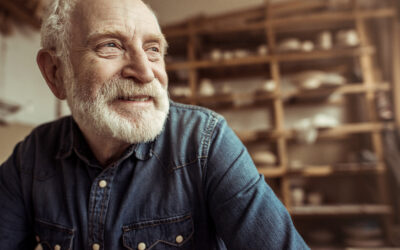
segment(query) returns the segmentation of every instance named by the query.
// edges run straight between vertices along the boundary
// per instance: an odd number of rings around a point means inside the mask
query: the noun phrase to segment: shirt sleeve
[[[228,126],[223,119],[214,132],[213,139],[209,150],[206,171],[205,186],[209,209],[215,224],[218,235],[222,238],[228,249],[293,249],[297,250],[304,249],[309,249],[293,225],[291,218],[286,209],[265,181],[263,176],[259,174],[249,154],[243,144]]]
[[[22,190],[21,175],[18,158],[19,147],[18,145],[10,158],[0,166],[0,248],[10,250],[25,250],[34,249],[35,244],[32,227],[29,221]]]

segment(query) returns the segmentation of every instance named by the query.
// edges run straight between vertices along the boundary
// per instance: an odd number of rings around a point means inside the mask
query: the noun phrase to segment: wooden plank
[[[296,91],[292,92],[279,95],[272,93],[267,92],[263,93],[244,93],[222,94],[218,94],[211,96],[196,96],[196,101],[199,105],[203,106],[208,107],[212,104],[223,104],[230,109],[242,109],[256,107],[260,107],[256,102],[260,102],[277,99],[287,100],[291,98],[295,98],[298,96],[302,96],[301,92]],[[361,83],[349,83],[342,86],[337,87],[331,94],[339,94],[343,95],[352,94],[358,94],[365,93],[369,87],[367,87]],[[376,83],[371,87],[373,91],[390,91],[391,87],[389,83],[384,82],[382,83]],[[248,104],[240,106],[233,105],[234,101],[240,99],[254,100],[253,104]],[[186,97],[182,97],[172,96],[171,98],[177,102],[187,103],[191,103],[192,98]],[[315,95],[321,95],[318,89],[315,90]],[[225,105],[228,103],[232,103],[232,105]]]
[[[197,37],[194,30],[194,26],[191,22],[189,25],[189,34],[190,32],[187,51],[188,56],[188,60],[191,62],[196,61],[196,53]],[[195,105],[196,103],[195,99],[196,99],[198,87],[198,74],[196,69],[195,68],[191,68],[190,70],[189,68],[189,85],[191,92],[191,104]]]
[[[299,176],[307,178],[314,177],[324,177],[338,175],[346,175],[369,174],[386,174],[386,169],[383,163],[370,164],[356,163],[338,163],[338,164],[322,166],[306,166],[300,170],[291,170],[285,169],[281,166],[267,166],[257,165],[257,168],[260,174],[262,174],[267,178],[275,178],[287,176],[288,177]]]
[[[379,122],[379,120],[376,106],[375,93],[371,88],[375,83],[374,69],[375,69],[372,56],[367,54],[362,54],[360,57],[360,61],[362,73],[364,81],[364,85],[369,89],[365,94],[367,105],[367,113],[369,121],[374,122]],[[360,39],[361,46],[370,46],[371,42],[365,21],[358,10],[355,10],[356,24],[356,29]],[[376,156],[379,161],[383,161],[384,158],[382,137],[380,131],[374,131],[370,134],[372,141],[372,146]],[[381,203],[388,204],[390,199],[389,196],[385,176],[376,176],[377,187]],[[390,225],[384,221],[386,231],[390,231]],[[390,234],[386,234],[388,239]]]
[[[270,51],[275,51],[276,47],[276,34],[274,25],[269,25],[273,10],[272,5],[267,1],[265,4],[265,16],[266,14],[265,24],[266,40]],[[274,126],[276,131],[283,131],[285,127],[284,124],[284,116],[283,99],[278,98],[273,101],[273,120]],[[279,136],[276,142],[277,148],[278,159],[281,166],[282,171],[287,171],[288,167],[288,156],[287,149],[286,140],[283,136]],[[279,62],[276,58],[272,58],[269,68],[272,80],[275,82],[276,86],[274,94],[281,95],[281,78]],[[283,177],[281,184],[281,191],[284,203],[286,207],[291,207],[290,182],[288,178]]]
[[[389,123],[385,124],[377,122],[369,122],[367,123],[346,124],[334,128],[324,129],[319,131],[318,138],[330,138],[342,135],[351,134],[365,133],[378,132],[382,131],[384,129],[388,129],[386,128],[393,129],[394,127],[394,123]]]
[[[384,123],[378,122],[367,122],[365,123],[358,123],[346,124],[342,125],[332,128],[319,129],[318,134],[318,139],[335,138],[340,137],[346,135],[366,133],[379,132],[385,129],[395,129],[395,123],[393,122]],[[236,132],[240,139],[246,142],[254,141],[259,139],[266,138],[268,139],[273,138],[284,137],[287,139],[295,138],[295,130],[272,130],[246,131],[236,131]]]
[[[308,166],[304,167],[304,169],[296,171],[290,171],[288,174],[290,175],[308,177],[323,177],[340,174],[353,174],[368,173],[381,174],[386,172],[386,168],[385,168],[383,163],[378,163],[374,164],[374,163],[369,164],[355,163],[342,163],[340,164],[329,165],[323,166]]]
[[[387,205],[380,205],[372,204],[364,205],[366,204],[360,205],[354,205],[348,204],[350,205],[337,205],[307,206],[300,206],[294,207],[289,210],[290,214],[296,216],[308,216],[323,215],[323,216],[327,215],[331,216],[340,215],[390,215],[392,212],[392,208]]]
[[[263,5],[259,5],[257,6],[249,7],[245,9],[243,9],[227,12],[228,13],[219,14],[211,16],[203,17],[207,20],[202,22],[204,23],[202,24],[210,24],[221,21],[221,20],[224,21],[228,19],[245,19],[263,17],[264,15],[265,10],[265,6]]]
[[[253,64],[258,64],[267,63],[270,61],[270,57],[266,56],[249,56],[245,58],[235,58],[231,60],[213,61],[206,60],[204,61],[199,61],[195,62],[193,66],[199,68],[213,68],[220,67],[237,66]]]
[[[238,23],[232,23],[228,25],[217,25],[202,27],[197,27],[196,33],[200,34],[216,34],[229,33],[245,31],[247,32],[252,31],[262,30],[264,26],[264,22],[256,21],[258,22],[248,23],[242,23],[244,24]]]
[[[285,169],[281,166],[267,166],[257,165],[258,172],[263,175],[267,178],[275,178],[287,176],[288,177],[299,176],[307,178],[314,177],[324,177],[338,175],[346,175],[369,174],[386,174],[386,169],[383,163],[370,164],[356,163],[338,163],[333,165],[319,166],[306,166],[300,170],[291,170]]]
[[[270,167],[272,166],[265,167],[259,166],[257,165],[258,172],[263,175],[267,178],[274,178],[281,177],[285,175],[286,171],[282,166]]]
[[[197,96],[197,99],[196,97],[197,102],[207,106],[207,103],[232,103],[236,100],[251,100],[254,102],[252,103],[259,101],[271,100],[277,98],[278,98],[278,96],[272,93],[265,92],[267,93],[243,93],[223,94],[219,94],[211,96]]]
[[[373,47],[369,46],[355,49],[342,49],[322,50],[305,53],[306,52],[285,53],[263,56],[249,56],[245,58],[235,58],[231,60],[224,60],[218,61],[204,60],[184,62],[172,63],[168,64],[165,68],[169,71],[192,68],[214,68],[223,67],[238,66],[255,64],[272,63],[273,61],[282,62],[287,62],[306,61],[324,59],[330,59],[346,57],[352,57],[357,56],[363,54],[374,54],[375,50]]]
[[[278,2],[272,5],[271,6],[271,13],[270,13],[272,17],[285,14],[286,15],[293,14],[297,14],[301,12],[325,7],[329,6],[327,1],[315,0],[306,0],[308,1],[301,0],[297,0],[299,1]]]
[[[277,139],[280,137],[288,137],[288,132],[283,130],[262,130],[258,131],[235,131],[239,138],[245,143],[247,143],[255,141],[264,139],[264,140],[273,138]]]
[[[301,90],[296,90],[282,94],[280,97],[281,98],[286,101],[290,100],[294,98],[302,98],[306,99],[307,98],[320,97],[324,96],[329,99],[328,97],[332,95],[343,95],[362,94],[371,91],[375,92],[380,91],[390,91],[391,87],[389,83],[383,82],[385,83],[376,83],[370,86],[366,86],[365,84],[361,83],[348,83],[344,85],[339,86],[333,89],[327,88],[322,87],[317,89],[303,91]],[[298,103],[301,104],[301,102]],[[327,102],[330,103],[332,102]]]
[[[365,46],[367,47],[353,48],[340,49],[324,50],[318,50],[310,52],[304,52],[284,53],[272,55],[270,56],[272,61],[275,57],[278,61],[283,62],[307,61],[312,60],[325,59],[347,57],[351,57],[358,56],[364,54],[370,55],[375,53],[375,49],[370,46]]]
[[[394,19],[393,22],[393,30],[392,32],[393,36],[392,50],[393,52],[392,61],[393,68],[392,66],[393,78],[393,92],[394,108],[396,124],[397,127],[400,128],[400,26],[398,21]]]
[[[368,91],[390,91],[391,87],[389,83],[387,82],[383,82],[379,83],[377,82],[371,86],[366,86],[363,84],[353,83],[349,83],[345,85],[338,87],[338,89],[334,91],[334,94],[353,94],[362,93]]]
[[[291,17],[279,18],[270,20],[269,25],[272,25],[276,27],[284,26],[289,25],[298,25],[306,23],[320,22],[331,21],[337,21],[354,20],[355,18],[353,11],[336,11],[334,12],[330,11],[325,12]],[[383,18],[390,18],[396,16],[396,11],[392,8],[380,8],[382,9],[366,10],[359,11],[359,14],[362,19]]]
[[[276,33],[280,33],[280,30],[284,31],[281,27],[297,25],[297,27],[303,24],[308,24],[316,22],[318,23],[325,22],[339,23],[345,21],[351,21],[355,19],[354,13],[350,11],[338,11],[334,12],[330,11],[319,13],[313,13],[301,16],[285,17],[275,18],[268,20],[267,24],[268,26],[279,27]],[[220,26],[198,26],[194,28],[196,33],[210,33],[231,32],[249,30],[255,30],[262,29],[266,22],[261,21],[255,21],[254,23],[242,24],[238,25],[236,24]],[[359,10],[360,17],[364,19],[381,18],[390,18],[396,16],[396,11],[391,8],[380,8],[382,9],[370,10]],[[178,36],[184,36],[189,34],[189,29],[186,27],[179,27],[177,28],[164,26],[163,30],[167,38],[172,38]],[[1,2],[6,0],[0,0]]]

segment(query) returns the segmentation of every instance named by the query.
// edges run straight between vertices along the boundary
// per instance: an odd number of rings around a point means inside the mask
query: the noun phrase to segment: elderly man
[[[168,82],[164,62],[166,43],[156,18],[150,9],[141,0],[55,0],[44,19],[42,30],[42,48],[38,53],[37,62],[48,85],[57,98],[67,100],[73,115],[38,127],[23,141],[16,146],[12,155],[0,168],[0,248],[8,250],[19,249],[91,249],[95,250],[142,249],[308,249],[296,230],[287,211],[258,173],[248,153],[222,117],[207,109],[170,102],[166,90]]]

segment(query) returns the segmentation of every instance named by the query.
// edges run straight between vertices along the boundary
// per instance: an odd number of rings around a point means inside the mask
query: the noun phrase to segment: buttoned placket
[[[98,250],[103,249],[104,241],[104,233],[107,210],[110,203],[112,182],[114,178],[118,168],[117,163],[111,166],[104,169],[102,173],[95,178],[92,184],[90,193],[89,202],[88,220],[89,228],[89,243],[92,249]]]
[[[117,161],[104,168],[98,165],[96,160],[86,157],[88,153],[87,149],[80,147],[83,142],[76,133],[80,131],[70,131],[74,134],[73,138],[77,141],[70,141],[70,144],[65,147],[70,148],[65,156],[68,156],[73,150],[86,167],[99,170],[102,169],[101,173],[94,178],[91,187],[88,208],[88,249],[95,250],[104,250],[105,225],[107,212],[112,193],[112,183],[114,178],[117,173],[120,166],[126,159],[133,156],[138,159],[143,160],[147,159],[152,156],[152,149],[154,142],[150,143],[136,144],[129,147],[123,156]]]

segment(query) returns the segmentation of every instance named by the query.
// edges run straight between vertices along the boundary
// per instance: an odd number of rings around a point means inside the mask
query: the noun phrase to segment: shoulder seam
[[[210,116],[207,122],[207,125],[204,131],[203,130],[203,135],[201,141],[201,148],[200,157],[205,157],[207,159],[210,146],[212,135],[213,135],[219,121],[221,120],[219,115],[216,115],[216,113],[210,113]]]
[[[213,115],[211,116],[217,117],[221,117],[221,115],[212,110],[209,109],[204,107],[187,104],[178,103],[171,101],[171,106],[172,106],[179,109],[187,109],[200,111],[206,114]]]

